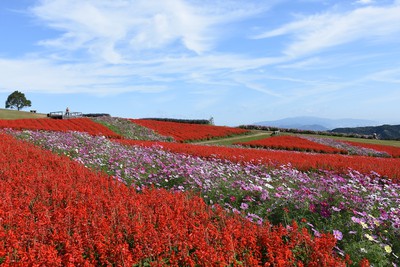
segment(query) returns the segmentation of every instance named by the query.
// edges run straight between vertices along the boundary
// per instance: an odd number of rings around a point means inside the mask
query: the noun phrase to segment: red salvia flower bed
[[[173,137],[177,142],[183,142],[199,140],[205,140],[220,137],[243,134],[250,131],[244,129],[221,126],[195,124],[168,122],[152,120],[131,119],[132,122],[137,124],[151,129],[161,135]]]
[[[73,131],[86,132],[92,135],[101,135],[105,136],[109,138],[121,138],[121,136],[115,133],[106,127],[87,118],[83,118],[65,119],[63,120],[43,118],[44,119],[28,119],[6,120],[0,120],[0,128],[10,128],[18,130],[36,130],[59,131]]]
[[[306,229],[301,229],[293,222],[291,230],[281,227],[272,227],[268,224],[259,226],[235,215],[227,215],[221,208],[211,209],[199,197],[183,193],[174,193],[164,190],[145,190],[139,193],[107,176],[95,173],[65,157],[58,156],[6,135],[0,133],[0,266],[191,266],[295,266],[345,266],[344,262],[335,256],[332,252],[336,242],[334,236],[326,234],[314,239]]]
[[[389,146],[385,145],[373,144],[363,143],[348,141],[340,141],[346,143],[347,143],[351,145],[359,147],[368,148],[378,151],[387,153],[393,157],[400,157],[400,147]]]
[[[125,144],[146,146],[150,147],[156,145],[160,145],[167,150],[178,153],[183,153],[206,158],[218,158],[236,162],[248,162],[279,165],[285,164],[290,164],[297,169],[306,171],[312,169],[317,169],[332,170],[338,172],[346,173],[349,168],[365,173],[376,172],[383,176],[387,176],[396,182],[400,182],[400,159],[394,158],[381,158],[362,156],[352,156],[336,154],[313,154],[285,151],[272,151],[256,149],[237,148],[214,146],[160,142],[144,141],[122,140],[117,141]]]
[[[265,148],[287,150],[304,151],[308,152],[331,153],[347,153],[347,151],[316,143],[303,138],[298,137],[294,136],[276,136],[253,141],[236,143],[237,144],[245,146]]]

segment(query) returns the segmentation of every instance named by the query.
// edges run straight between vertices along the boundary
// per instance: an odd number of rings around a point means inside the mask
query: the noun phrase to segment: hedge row
[[[165,118],[141,118],[144,120],[153,120],[157,121],[174,122],[180,123],[197,124],[212,124],[211,119],[210,120],[202,119],[183,119]]]

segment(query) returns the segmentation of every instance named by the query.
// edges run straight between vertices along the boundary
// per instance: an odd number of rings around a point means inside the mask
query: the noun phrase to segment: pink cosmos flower
[[[338,230],[333,230],[333,234],[336,239],[338,240],[342,240],[343,236],[342,232],[341,232]]]

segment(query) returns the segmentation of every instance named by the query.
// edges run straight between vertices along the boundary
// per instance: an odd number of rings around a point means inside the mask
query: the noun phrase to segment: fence
[[[77,118],[82,117],[82,112],[73,112],[65,113],[62,111],[57,111],[55,112],[50,112],[47,116],[53,119],[64,119]]]

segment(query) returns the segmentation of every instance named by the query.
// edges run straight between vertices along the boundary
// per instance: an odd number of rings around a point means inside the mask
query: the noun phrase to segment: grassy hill
[[[0,119],[16,119],[35,118],[43,118],[47,117],[47,114],[38,113],[34,113],[27,111],[21,111],[5,109],[0,109]]]
[[[332,130],[332,132],[341,133],[345,133],[349,134],[351,133],[365,135],[373,135],[375,132],[379,138],[379,139],[394,140],[400,140],[400,125],[384,125],[380,126],[361,127],[349,128],[337,128]]]

